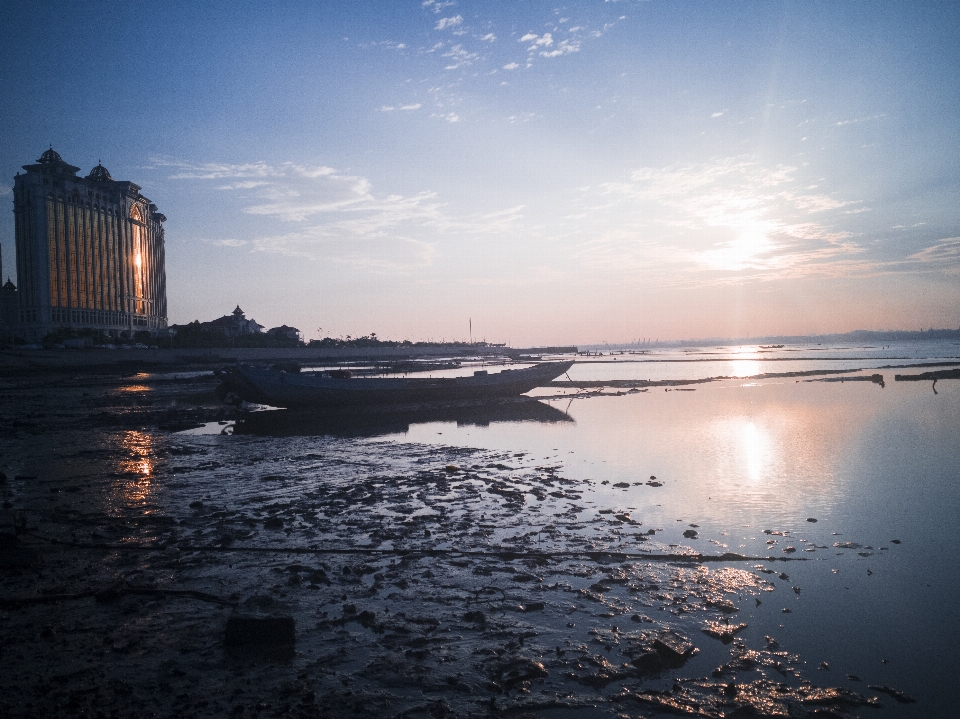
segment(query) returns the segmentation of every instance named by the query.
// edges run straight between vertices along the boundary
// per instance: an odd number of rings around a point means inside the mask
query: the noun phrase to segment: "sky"
[[[85,174],[101,160],[115,179],[135,181],[165,215],[169,323],[211,320],[237,306],[263,325],[296,325],[306,338],[374,334],[386,339],[457,340],[473,339],[531,345],[823,333],[960,326],[960,2],[595,0],[572,3],[425,0],[242,3],[238,2],[5,1],[0,6],[0,153],[0,197],[12,203],[13,175],[51,146]],[[13,213],[2,213],[0,229],[4,273],[15,278]]]

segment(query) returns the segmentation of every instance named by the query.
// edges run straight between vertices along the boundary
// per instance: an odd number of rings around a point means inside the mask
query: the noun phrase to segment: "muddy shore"
[[[871,707],[911,700],[886,686],[856,692],[830,686],[772,636],[754,647],[740,638],[739,608],[791,590],[786,578],[791,557],[745,557],[661,542],[641,512],[594,502],[594,480],[569,480],[558,457],[382,441],[375,434],[348,436],[260,431],[230,436],[176,434],[177,427],[236,420],[236,410],[217,403],[212,377],[156,378],[115,374],[47,375],[6,379],[0,386],[0,493],[8,531],[0,555],[0,714],[13,717],[80,716],[524,717],[701,716],[847,716]],[[634,482],[656,493],[657,478],[643,476]]]

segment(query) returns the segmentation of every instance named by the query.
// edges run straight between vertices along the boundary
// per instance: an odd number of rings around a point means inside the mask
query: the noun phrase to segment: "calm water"
[[[894,706],[894,715],[949,716],[956,708],[951,685],[960,666],[955,655],[960,642],[953,537],[960,523],[960,381],[942,380],[933,392],[930,382],[893,382],[897,370],[885,370],[886,388],[869,382],[808,382],[801,378],[715,382],[685,392],[656,388],[640,393],[584,399],[549,399],[546,403],[568,414],[574,422],[493,422],[486,426],[449,422],[414,424],[387,440],[529,452],[535,457],[562,463],[566,476],[593,480],[596,493],[589,505],[620,508],[652,528],[662,528],[661,542],[693,546],[706,553],[723,551],[808,558],[789,565],[789,585],[801,591],[782,592],[757,607],[744,606],[739,619],[748,622],[747,644],[770,635],[805,658],[811,670],[827,661],[822,681],[865,692],[867,684],[888,684],[923,700],[918,705]],[[672,379],[845,368],[867,368],[951,360],[959,354],[957,345],[901,345],[886,349],[834,347],[803,352],[804,359],[794,359],[785,351],[761,354],[740,348],[712,349],[721,357],[683,352],[597,358],[570,370],[573,379]],[[692,541],[681,535],[691,525],[698,525],[699,538]],[[646,485],[652,474],[663,487]],[[630,482],[628,489],[614,489],[613,484]]]

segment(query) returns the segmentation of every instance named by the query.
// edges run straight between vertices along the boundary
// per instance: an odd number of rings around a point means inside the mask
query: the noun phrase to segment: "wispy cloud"
[[[550,47],[553,43],[553,38],[551,33],[547,32],[540,36],[533,33],[528,33],[521,37],[517,42],[524,43],[532,43],[527,50],[535,51],[539,48],[544,47]]]
[[[402,111],[414,111],[419,109],[423,106],[419,103],[412,104],[402,105],[398,107],[385,105],[378,109],[379,112],[392,112],[397,110]]]
[[[151,159],[150,168],[174,168],[176,172],[169,179],[206,179],[273,178],[285,176],[295,176],[313,178],[332,175],[337,172],[332,168],[324,165],[311,166],[290,162],[274,166],[264,162],[236,164],[220,163],[196,163],[160,157]],[[233,189],[244,189],[257,186],[264,183],[249,184],[242,182],[233,184]]]
[[[458,15],[457,16],[442,18],[437,22],[434,29],[437,30],[442,30],[460,26],[463,22],[462,16]]]
[[[421,3],[423,8],[427,8],[438,14],[447,8],[455,6],[456,2],[452,0],[425,0]]]
[[[245,180],[247,181],[242,181],[219,186],[216,189],[225,190],[250,189],[268,184],[264,181],[260,180]]]
[[[960,237],[953,237],[940,240],[936,244],[908,256],[908,260],[925,264],[935,264],[951,274],[956,274],[960,268]]]
[[[844,126],[853,124],[857,124],[877,119],[885,118],[887,115],[884,113],[873,115],[873,116],[844,120],[836,122],[836,126]]]
[[[442,57],[449,58],[449,64],[444,68],[447,70],[454,70],[466,65],[471,65],[478,57],[478,53],[466,51],[461,44],[453,45],[447,52],[442,54]]]
[[[217,240],[206,240],[211,244],[223,247],[241,247],[249,244],[247,240],[233,239],[221,239]]]
[[[822,193],[812,194],[798,178],[798,168],[782,165],[767,168],[752,157],[735,157],[699,164],[637,169],[624,180],[584,189],[580,208],[573,208],[594,227],[606,227],[578,249],[584,263],[617,268],[657,267],[676,283],[721,283],[733,281],[794,278],[818,274],[830,274],[872,271],[873,265],[862,257],[864,249],[853,241],[854,234],[836,225],[840,213],[826,221],[823,217],[851,203]]]
[[[523,206],[518,206],[495,212],[452,215],[436,192],[426,190],[410,195],[377,193],[368,178],[344,173],[324,165],[306,166],[291,162],[275,163],[201,163],[165,158],[154,162],[155,166],[173,169],[172,178],[207,183],[254,173],[263,179],[238,196],[242,212],[281,223],[276,232],[267,232],[255,237],[201,240],[215,246],[343,263],[375,273],[403,273],[432,263],[444,238],[451,236],[489,238],[513,232],[522,234]],[[452,114],[443,119],[454,122],[460,119]],[[294,230],[279,228],[295,224]]]
[[[548,51],[542,51],[539,53],[541,57],[552,58],[571,53],[578,52],[580,49],[580,42],[575,40],[567,39],[561,41],[557,47]]]

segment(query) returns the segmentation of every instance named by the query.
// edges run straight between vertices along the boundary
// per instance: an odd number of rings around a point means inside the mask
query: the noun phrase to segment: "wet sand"
[[[742,611],[795,593],[788,574],[806,558],[779,553],[770,559],[696,548],[697,528],[687,527],[689,542],[661,541],[665,531],[613,500],[599,481],[573,476],[563,464],[523,452],[383,440],[373,436],[320,436],[259,430],[230,437],[176,434],[171,429],[232,419],[236,412],[215,402],[211,378],[64,377],[20,378],[4,383],[0,427],[3,510],[17,528],[17,545],[0,552],[1,713],[11,716],[490,716],[847,716],[884,704],[891,713],[912,699],[891,686],[844,688],[772,636],[747,643]],[[295,624],[295,645],[230,647],[225,642],[228,620],[235,617],[291,617]],[[645,476],[631,483],[655,490],[658,479]],[[550,412],[531,421],[565,421]]]

